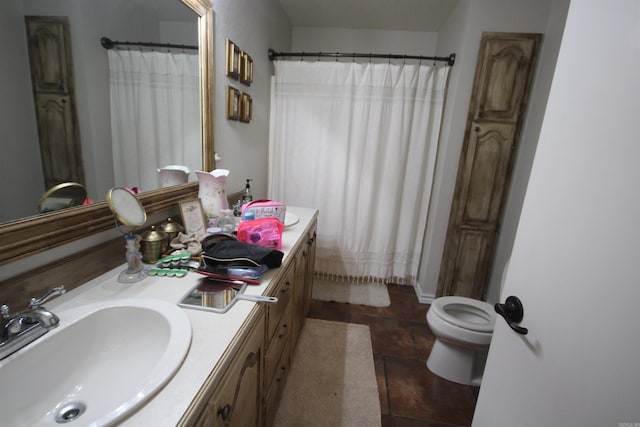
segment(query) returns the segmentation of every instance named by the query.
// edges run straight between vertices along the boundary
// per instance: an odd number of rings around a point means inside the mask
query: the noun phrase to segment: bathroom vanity
[[[225,314],[181,307],[191,323],[191,343],[183,362],[169,382],[139,408],[119,423],[125,426],[158,425],[197,426],[235,425],[240,426],[270,426],[273,422],[300,331],[310,304],[315,253],[315,240],[318,210],[288,206],[287,210],[299,218],[298,222],[286,228],[283,234],[282,250],[285,254],[280,268],[268,270],[259,285],[247,286],[245,294],[278,297],[278,303],[262,303],[238,299]],[[54,312],[64,311],[76,306],[104,301],[113,301],[129,299],[154,299],[175,304],[203,277],[194,271],[183,278],[149,277],[140,282],[132,284],[117,283],[117,276],[124,266],[120,266],[47,303],[47,308]]]

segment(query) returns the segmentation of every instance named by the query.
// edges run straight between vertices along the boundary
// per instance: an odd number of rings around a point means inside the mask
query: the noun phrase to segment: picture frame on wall
[[[246,53],[243,52],[241,62],[239,78],[240,82],[248,86],[250,86],[253,80],[253,75],[254,63],[252,57]]]
[[[179,207],[180,215],[182,219],[184,228],[184,233],[188,235],[195,234],[198,240],[202,240],[206,235],[206,220],[201,200],[199,198],[191,200],[179,202]]]
[[[235,88],[231,86],[227,86],[227,104],[226,111],[228,120],[240,120],[241,102],[241,92]]]
[[[246,123],[250,122],[252,118],[253,110],[253,104],[252,99],[250,95],[246,93],[242,93],[241,97],[240,108],[240,115],[239,120]]]
[[[238,79],[240,75],[240,69],[243,53],[238,46],[234,43],[228,38],[226,38],[225,66],[226,71],[226,75],[230,78],[234,79]]]

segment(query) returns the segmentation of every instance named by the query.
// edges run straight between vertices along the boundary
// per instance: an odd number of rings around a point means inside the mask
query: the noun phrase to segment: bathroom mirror
[[[82,205],[85,201],[87,197],[86,189],[81,184],[74,182],[66,182],[54,186],[42,195],[39,202],[39,211],[42,213],[52,212],[58,210]]]
[[[131,228],[130,232],[137,227],[141,227],[145,224],[147,217],[143,206],[133,193],[125,188],[119,187],[113,187],[107,194],[107,203],[110,209],[118,221],[124,225]]]
[[[23,218],[0,224],[0,265],[59,246],[113,227],[113,216],[106,202],[101,202]],[[191,9],[198,17],[198,34],[201,98],[201,107],[202,161],[204,170],[215,169],[213,133],[213,59],[214,19],[212,6],[209,0],[174,0],[180,1]],[[176,207],[177,201],[197,197],[197,183],[190,183],[143,193],[138,197],[148,214]],[[58,232],[64,228],[66,233]],[[16,245],[19,240],[22,244]]]

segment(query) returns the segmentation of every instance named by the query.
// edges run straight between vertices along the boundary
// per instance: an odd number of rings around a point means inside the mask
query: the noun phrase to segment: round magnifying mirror
[[[66,182],[54,186],[43,194],[39,201],[39,209],[40,213],[44,213],[81,205],[83,204],[87,197],[87,192],[83,185],[75,182]]]
[[[107,192],[107,202],[111,210],[119,221],[124,225],[134,228],[144,225],[147,219],[146,212],[140,201],[128,189],[121,187],[114,187]]]

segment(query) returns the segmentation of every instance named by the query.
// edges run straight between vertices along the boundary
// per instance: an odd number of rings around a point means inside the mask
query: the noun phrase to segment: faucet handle
[[[29,308],[32,309],[37,307],[41,305],[48,300],[55,296],[61,295],[67,292],[63,285],[53,288],[46,293],[43,297],[39,298],[31,298],[29,304]]]
[[[10,310],[8,305],[4,304],[0,306],[0,315],[4,318],[6,319],[10,317]]]

